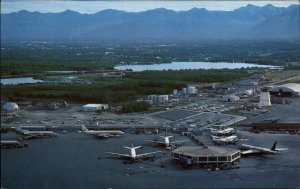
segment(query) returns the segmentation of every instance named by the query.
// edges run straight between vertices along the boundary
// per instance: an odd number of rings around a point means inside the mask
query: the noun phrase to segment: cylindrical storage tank
[[[216,87],[216,83],[213,83],[212,85],[212,89],[215,89]]]
[[[187,93],[190,94],[195,94],[196,92],[196,87],[194,86],[189,86],[187,89]]]
[[[158,101],[159,103],[163,103],[168,101],[168,95],[158,95]]]
[[[182,88],[182,93],[185,94],[187,93],[187,89],[186,88]]]
[[[168,99],[168,95],[164,95],[164,99],[167,103]]]
[[[177,96],[178,90],[176,89],[173,90],[173,95],[176,96]]]

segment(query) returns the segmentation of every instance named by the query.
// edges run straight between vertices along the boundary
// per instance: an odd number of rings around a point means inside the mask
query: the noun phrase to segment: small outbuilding
[[[235,102],[240,100],[240,98],[238,96],[234,95],[224,95],[226,96],[222,96],[223,101],[228,102]]]
[[[183,165],[195,165],[201,167],[216,167],[231,166],[233,165],[240,159],[241,155],[240,150],[239,150],[217,146],[185,146],[176,149],[172,151],[172,159]]]
[[[3,105],[3,110],[10,112],[14,111],[19,110],[19,106],[15,103],[13,102],[8,102]]]
[[[82,106],[81,110],[84,111],[95,111],[102,110],[100,111],[108,110],[109,108],[108,104],[87,104],[83,106]]]

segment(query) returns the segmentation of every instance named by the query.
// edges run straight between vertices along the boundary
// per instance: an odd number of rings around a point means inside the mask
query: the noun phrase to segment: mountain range
[[[128,41],[142,42],[149,41],[186,41],[211,40],[299,40],[299,13],[300,5],[292,5],[285,8],[268,5],[261,7],[250,5],[231,11],[210,11],[203,8],[196,8],[186,11],[175,11],[162,8],[150,10],[142,12],[127,12],[108,9],[92,14],[83,14],[69,10],[59,13],[49,13],[31,12],[23,10],[12,13],[1,14],[1,40],[25,40],[29,39],[46,40],[60,40],[64,39],[77,40]]]

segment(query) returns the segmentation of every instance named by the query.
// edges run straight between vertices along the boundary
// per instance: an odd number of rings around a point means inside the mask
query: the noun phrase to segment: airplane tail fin
[[[276,149],[277,142],[274,142],[273,146],[271,148],[272,151],[275,151]]]
[[[131,149],[138,149],[143,147],[141,146],[134,147],[132,143],[131,147],[124,146],[124,148]]]
[[[165,132],[164,136],[160,136],[160,137],[165,138],[165,137],[170,138],[174,136],[168,136],[167,133],[167,128],[165,128]]]
[[[82,126],[82,130],[83,132],[87,132],[88,130],[83,124]]]
[[[127,147],[129,146],[124,146],[124,148],[130,149],[128,150],[135,149],[142,148],[142,146],[138,146],[134,147],[135,146]]]

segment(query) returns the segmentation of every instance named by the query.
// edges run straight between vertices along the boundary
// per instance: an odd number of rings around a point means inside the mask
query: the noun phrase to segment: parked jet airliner
[[[91,135],[102,138],[107,138],[111,137],[120,136],[124,134],[124,132],[120,130],[103,130],[99,131],[89,130],[83,125],[82,126],[82,131],[86,134]]]
[[[240,146],[242,156],[243,155],[248,155],[265,154],[275,154],[279,151],[289,150],[287,149],[289,148],[276,148],[277,142],[274,142],[273,146],[270,149],[256,146],[249,145],[243,144]]]
[[[234,144],[238,139],[239,138],[235,135],[230,136],[226,137],[222,137],[211,135],[213,141],[217,144]]]
[[[147,140],[145,141],[160,145],[167,147],[169,147],[175,144],[181,144],[186,141],[189,141],[187,140],[175,141],[171,142],[170,139],[171,138],[174,136],[167,136],[167,129],[165,132],[165,136],[159,136],[164,139],[162,140],[164,141],[152,140]]]
[[[132,143],[131,147],[124,146],[124,148],[131,150],[129,154],[125,154],[112,152],[104,152],[107,154],[118,157],[119,158],[125,159],[129,160],[133,162],[137,160],[142,159],[153,158],[155,156],[154,154],[162,153],[162,151],[156,151],[142,154],[138,154],[136,153],[136,149],[142,148],[142,146],[140,146],[134,147]]]
[[[49,137],[58,136],[59,134],[52,131],[34,131],[24,130],[19,127],[17,127],[16,130],[18,132],[25,136],[24,138],[26,139],[37,138]]]

